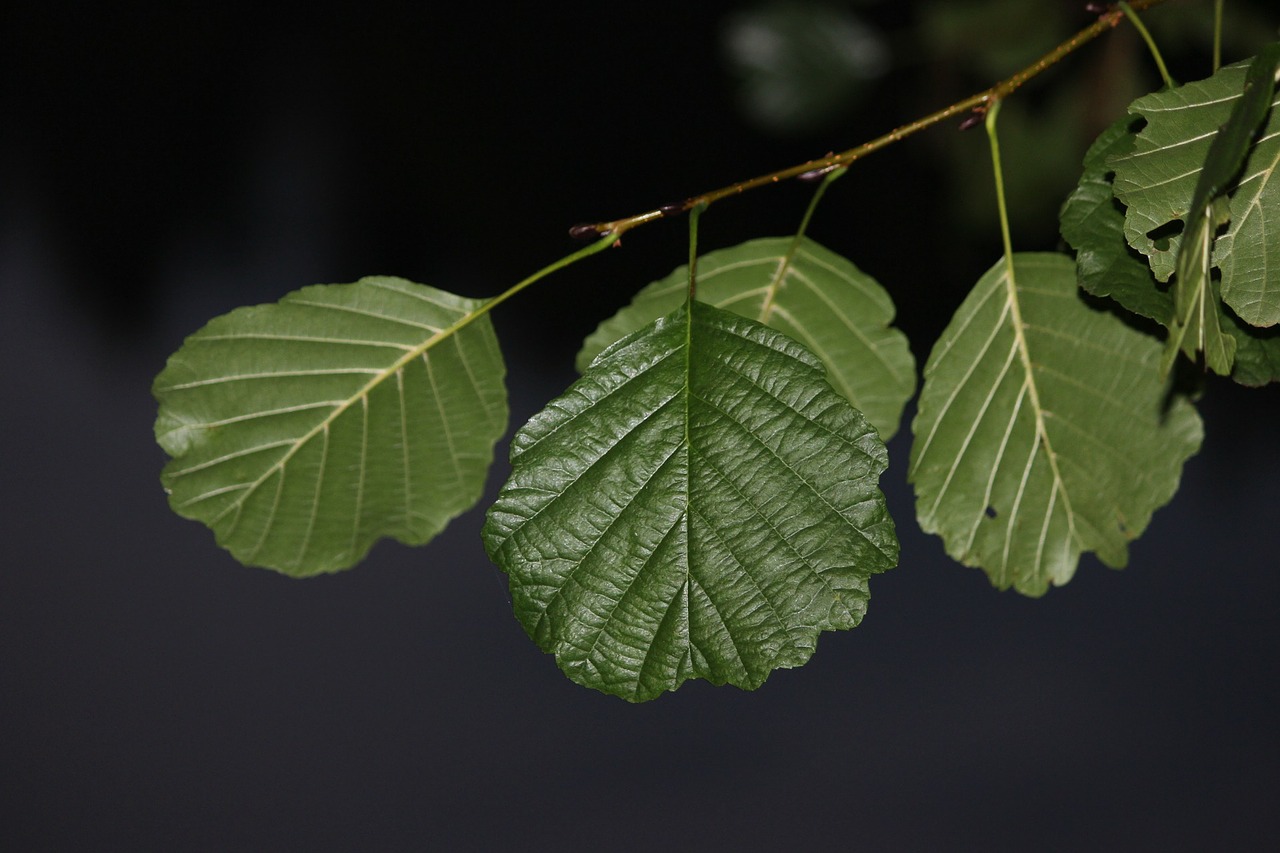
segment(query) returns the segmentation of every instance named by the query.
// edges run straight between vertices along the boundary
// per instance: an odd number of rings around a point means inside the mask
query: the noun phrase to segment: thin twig
[[[570,229],[570,235],[577,238],[593,238],[603,235],[618,237],[635,227],[664,218],[681,214],[699,205],[708,205],[725,198],[738,195],[750,190],[806,175],[847,166],[856,160],[938,123],[967,112],[982,116],[991,102],[1004,99],[1030,80],[1085,44],[1114,27],[1123,19],[1123,13],[1116,7],[1106,7],[1093,24],[1081,30],[1030,65],[989,88],[856,147],[743,181],[646,212],[610,221],[577,225]],[[1128,5],[1139,11],[1161,4],[1166,0],[1134,0]]]

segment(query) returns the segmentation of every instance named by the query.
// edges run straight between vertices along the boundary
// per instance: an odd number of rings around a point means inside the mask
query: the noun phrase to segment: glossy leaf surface
[[[497,439],[505,432],[507,417],[503,362],[487,314],[467,322],[482,303],[398,278],[370,277],[353,284],[312,286],[289,294],[276,304],[243,308],[217,318],[186,340],[153,384],[160,407],[155,429],[159,443],[173,458],[161,474],[175,512],[206,524],[239,561],[301,576],[347,568],[360,560],[379,537],[390,536],[408,544],[423,544],[479,499]]]
[[[928,361],[916,419],[909,477],[915,486],[918,518],[924,530],[942,535],[949,555],[966,565],[982,567],[995,585],[1036,596],[1071,579],[1081,554],[1092,550],[1110,567],[1126,565],[1128,543],[1145,529],[1153,512],[1175,493],[1184,461],[1199,448],[1202,432],[1198,415],[1186,400],[1169,396],[1158,375],[1161,344],[1109,314],[1091,309],[1079,300],[1074,263],[1064,255],[1020,254],[1014,257],[1016,279],[1011,279],[1003,259],[978,282],[936,344]]]
[[[704,255],[698,262],[698,297],[702,301],[761,322],[803,343],[824,362],[831,384],[868,418],[886,441],[897,431],[903,408],[915,390],[915,363],[905,336],[890,325],[894,316],[894,304],[881,286],[847,260],[807,238],[762,238]],[[641,289],[630,305],[605,322],[585,342],[576,362],[582,372],[606,346],[677,308],[683,302],[688,280],[688,267],[681,267],[666,278]]]
[[[491,557],[508,573],[515,612],[528,632],[574,681],[634,701],[650,699],[694,677],[754,689],[776,668],[798,666],[810,659],[821,631],[856,627],[867,608],[869,576],[895,565],[899,546],[877,482],[887,463],[884,445],[867,421],[829,386],[820,362],[795,341],[752,321],[695,301],[618,342],[592,363],[582,378],[519,431],[511,443],[512,474],[488,516],[483,535]]]

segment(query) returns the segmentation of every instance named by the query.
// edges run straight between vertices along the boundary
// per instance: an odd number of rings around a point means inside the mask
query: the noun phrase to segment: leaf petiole
[[[596,241],[548,265],[528,276],[502,293],[486,301],[460,323],[459,328],[486,314],[491,310],[540,280],[578,261],[595,254],[617,243],[617,235],[609,234]]]
[[[1004,187],[996,125],[1001,103],[1001,100],[993,100],[988,108],[985,117],[985,126],[992,158],[993,173],[1004,254],[1011,282],[1014,275],[1012,245]]]
[[[1212,60],[1212,69],[1215,74],[1221,66],[1221,44],[1224,0],[1215,0],[1214,11],[1213,49]]]
[[[1177,84],[1171,76],[1160,52],[1148,30],[1142,22],[1137,13],[1130,4],[1122,0],[1117,5],[1137,30],[1144,40],[1155,62],[1166,87],[1170,89],[1175,88]],[[1215,71],[1217,67],[1217,60],[1215,56]]]

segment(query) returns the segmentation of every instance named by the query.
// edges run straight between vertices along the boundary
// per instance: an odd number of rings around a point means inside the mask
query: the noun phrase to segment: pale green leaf
[[[891,325],[895,306],[882,286],[847,260],[807,238],[782,237],[758,239],[702,256],[698,262],[698,299],[763,323],[803,343],[823,361],[831,384],[861,411],[886,441],[897,431],[903,408],[915,390],[915,365],[906,337]],[[580,372],[608,345],[676,309],[683,302],[688,283],[688,268],[682,266],[666,278],[641,289],[631,304],[606,321],[586,339],[576,361]]]
[[[820,361],[794,340],[742,317],[696,302],[626,337],[596,359],[580,380],[517,433],[510,448],[513,471],[489,515],[482,535],[492,559],[508,573],[515,612],[530,635],[576,682],[635,701],[653,698],[693,677],[755,689],[775,668],[800,666],[813,654],[820,631],[855,627],[867,608],[869,576],[895,565],[899,546],[877,482],[888,461],[877,432],[826,381]]]
[[[1250,160],[1231,197],[1231,226],[1216,244],[1214,258],[1222,273],[1222,298],[1241,318],[1252,325],[1268,327],[1280,323],[1280,240],[1274,233],[1280,222],[1280,176],[1276,175],[1280,159],[1280,101],[1276,93],[1275,78],[1280,58],[1280,42],[1266,46],[1249,66],[1243,91],[1226,126],[1219,133],[1204,172],[1210,174],[1214,152],[1221,147],[1222,173],[1232,175],[1245,155]],[[1270,112],[1271,120],[1259,133],[1259,126]],[[1252,153],[1247,154],[1254,139]]]
[[[1190,219],[1193,197],[1202,169],[1219,128],[1227,121],[1236,102],[1241,98],[1249,62],[1224,67],[1211,78],[1140,98],[1129,109],[1148,123],[1138,135],[1133,152],[1114,159],[1116,196],[1126,205],[1125,236],[1134,248],[1146,256],[1158,280],[1167,281],[1174,272],[1183,229]],[[1266,326],[1280,321],[1280,202],[1275,175],[1280,156],[1280,116],[1273,97],[1271,111],[1247,155],[1238,176],[1224,187],[1230,199],[1230,227],[1216,242],[1211,260],[1221,273],[1221,291],[1242,318],[1253,325]]]
[[[1199,448],[1202,432],[1198,415],[1186,400],[1171,396],[1158,374],[1161,345],[1108,313],[1090,309],[1079,298],[1073,261],[1056,253],[1015,255],[1016,283],[1003,259],[978,282],[936,344],[926,366],[914,432],[909,478],[915,485],[918,518],[924,531],[941,534],[949,554],[964,564],[983,568],[995,585],[1036,596],[1071,579],[1082,553],[1093,550],[1109,566],[1120,567],[1127,562],[1127,544],[1145,529],[1154,510],[1168,501],[1176,490],[1183,462]]]
[[[1128,115],[1103,132],[1085,156],[1079,185],[1061,209],[1061,234],[1077,254],[1077,275],[1082,288],[1093,295],[1109,297],[1125,309],[1168,326],[1173,322],[1173,297],[1157,283],[1144,257],[1127,244],[1124,235],[1124,207],[1113,197],[1110,158],[1130,151],[1141,119]],[[1219,301],[1217,322],[1236,342],[1231,378],[1240,384],[1257,386],[1280,380],[1280,334],[1274,329],[1260,329],[1244,323]]]
[[[1206,367],[1216,373],[1229,376],[1234,364],[1236,341],[1223,322],[1224,308],[1218,284],[1212,277],[1211,264],[1214,231],[1225,222],[1226,210],[1225,198],[1217,198],[1209,203],[1206,210],[1194,212],[1181,242],[1172,292],[1174,304],[1174,312],[1169,325],[1169,335],[1161,365],[1162,374],[1168,374],[1180,350],[1192,359],[1203,352]]]
[[[479,499],[496,442],[506,430],[507,410],[503,363],[488,316],[474,316],[481,303],[398,278],[370,277],[348,285],[317,285],[290,293],[277,304],[242,308],[215,319],[185,341],[155,382],[153,391],[160,405],[155,431],[160,444],[173,458],[161,474],[175,512],[211,526],[220,544],[242,562],[301,576],[347,568],[360,560],[379,537],[392,537],[408,544],[423,544]]]

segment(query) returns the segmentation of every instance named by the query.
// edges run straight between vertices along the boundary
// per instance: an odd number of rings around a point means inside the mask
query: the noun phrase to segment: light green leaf
[[[1183,228],[1190,221],[1193,196],[1202,169],[1219,128],[1227,121],[1236,102],[1241,98],[1249,62],[1224,67],[1211,78],[1140,98],[1130,106],[1130,112],[1146,119],[1147,125],[1139,134],[1133,151],[1114,160],[1116,196],[1127,206],[1125,231],[1129,244],[1146,256],[1158,280],[1167,281],[1174,272]],[[1280,322],[1280,238],[1280,202],[1275,175],[1280,158],[1280,115],[1273,98],[1270,114],[1248,154],[1239,175],[1224,187],[1230,199],[1230,229],[1216,241],[1212,261],[1222,273],[1221,291],[1242,318],[1254,325],[1265,326]]]
[[[761,322],[803,343],[823,361],[831,384],[865,415],[886,441],[897,431],[903,408],[915,390],[915,363],[905,336],[891,325],[895,306],[883,287],[848,261],[807,238],[762,238],[704,255],[698,261],[698,299]],[[666,278],[641,289],[630,305],[605,322],[587,338],[576,362],[581,372],[608,345],[682,305],[688,284],[688,268],[682,266]]]
[[[1081,287],[1090,294],[1111,298],[1128,311],[1155,320],[1167,327],[1173,322],[1173,297],[1157,283],[1144,257],[1127,244],[1124,235],[1124,207],[1113,197],[1110,158],[1130,152],[1141,119],[1128,115],[1101,133],[1084,158],[1084,169],[1078,186],[1061,210],[1061,234],[1077,254],[1077,274]],[[1231,378],[1242,385],[1259,386],[1280,380],[1280,333],[1275,329],[1260,329],[1244,323],[1226,306],[1217,301],[1217,324],[1236,341]]]
[[[1092,310],[1079,300],[1073,261],[1057,254],[1016,254],[1014,281],[1003,259],[978,282],[936,344],[928,361],[916,419],[909,478],[915,485],[918,518],[924,531],[941,534],[949,554],[964,564],[983,568],[995,585],[1036,596],[1071,579],[1082,552],[1093,551],[1109,566],[1121,567],[1127,562],[1127,543],[1144,531],[1154,510],[1168,501],[1176,490],[1183,462],[1199,448],[1202,432],[1198,415],[1185,399],[1170,396],[1158,373],[1161,345],[1110,314]]]
[[[1199,352],[1204,354],[1206,367],[1221,375],[1230,375],[1234,363],[1236,342],[1222,321],[1224,310],[1218,284],[1211,275],[1211,262],[1214,231],[1227,220],[1225,199],[1218,198],[1207,204],[1205,210],[1191,213],[1188,226],[1180,245],[1173,288],[1174,312],[1169,325],[1169,336],[1161,363],[1161,374],[1167,376],[1180,350],[1193,360]]]
[[[514,610],[531,637],[578,683],[634,701],[651,699],[693,677],[754,689],[776,668],[798,666],[810,659],[821,631],[856,627],[867,608],[869,576],[895,566],[899,546],[877,481],[888,460],[876,431],[826,381],[820,361],[793,340],[748,319],[696,302],[636,332],[601,354],[576,384],[523,427],[511,442],[512,474],[488,516],[483,534],[490,556],[510,577]]]
[[[1234,175],[1253,140],[1257,139],[1244,176],[1239,180],[1231,202],[1232,226],[1215,245],[1214,259],[1222,271],[1222,298],[1250,325],[1268,327],[1280,323],[1280,241],[1273,230],[1280,224],[1280,180],[1276,173],[1280,160],[1280,111],[1274,108],[1280,101],[1275,90],[1277,66],[1280,62],[1280,43],[1272,43],[1262,50],[1250,65],[1244,87],[1228,121],[1216,138],[1203,174],[1212,175],[1215,152],[1222,160],[1211,194]],[[1258,127],[1270,112],[1271,119],[1259,138]]]
[[[160,444],[173,458],[161,474],[174,511],[212,527],[220,544],[242,562],[301,576],[347,568],[359,561],[379,537],[390,536],[408,544],[423,544],[479,499],[496,442],[506,429],[505,370],[489,318],[474,314],[483,303],[393,277],[369,277],[349,285],[318,285],[290,293],[277,304],[242,308],[215,319],[186,340],[155,381],[153,391],[160,405],[155,431]]]

